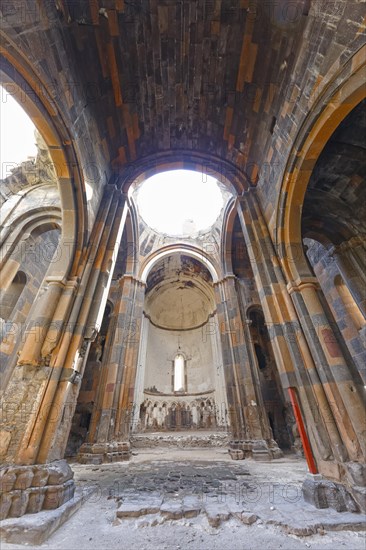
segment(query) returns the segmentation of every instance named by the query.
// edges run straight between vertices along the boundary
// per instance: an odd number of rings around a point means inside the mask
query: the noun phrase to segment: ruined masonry
[[[1,227],[0,236],[1,372],[0,475],[2,520],[59,509],[75,497],[73,463],[96,465],[126,461],[142,449],[225,448],[234,461],[271,461],[275,473],[277,460],[289,455],[306,458],[309,473],[303,480],[303,498],[314,507],[366,513],[365,422],[366,353],[365,184],[365,22],[362,2],[224,0],[156,0],[76,2],[70,0],[39,2],[31,10],[15,0],[8,0],[2,8],[1,92],[17,99],[36,127],[37,156],[11,169],[0,183]],[[139,193],[150,176],[186,169],[214,179],[223,203],[213,226],[198,230],[188,218],[180,235],[171,235],[150,227],[140,212]],[[118,516],[130,513],[127,503],[119,508]],[[164,514],[159,490],[156,507]]]

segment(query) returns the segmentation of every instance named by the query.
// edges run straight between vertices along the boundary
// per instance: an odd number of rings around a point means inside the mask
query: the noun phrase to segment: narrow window
[[[177,354],[174,360],[174,392],[185,391],[185,360],[182,354]]]

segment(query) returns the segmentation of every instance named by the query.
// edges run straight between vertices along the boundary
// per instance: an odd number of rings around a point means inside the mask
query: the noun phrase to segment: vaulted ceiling
[[[265,113],[271,121],[271,98],[268,93],[270,83],[277,83],[284,60],[288,71],[294,56],[294,43],[299,37],[300,9],[295,26],[289,22],[290,11],[285,13],[282,8],[289,2],[276,2],[277,8],[273,14],[270,9],[256,8],[254,2],[231,0],[145,0],[97,2],[76,2],[60,2],[60,14],[72,37],[72,46],[79,59],[78,67],[83,81],[95,84],[90,94],[103,92],[104,115],[110,137],[117,137],[120,158],[131,160],[157,151],[183,149],[212,152],[221,157],[241,163],[248,149],[249,129],[255,134],[255,125],[250,124],[258,112]]]
[[[53,0],[44,1],[8,0],[1,5],[4,64],[4,71],[12,77],[12,66],[23,76],[27,73],[26,93],[51,98],[56,126],[64,130],[62,140],[66,145],[72,143],[84,179],[95,191],[88,203],[88,211],[96,213],[104,185],[119,178],[125,189],[138,177],[176,162],[184,163],[176,166],[203,170],[212,175],[221,174],[234,185],[240,194],[249,185],[259,185],[259,196],[266,219],[272,221],[289,153],[310,109],[321,109],[316,103],[320,90],[326,90],[329,82],[342,68],[346,79],[352,68],[351,60],[364,44],[364,7],[361,2],[313,2],[306,0]]]
[[[192,329],[205,323],[215,307],[213,298],[212,283],[212,278],[207,268],[199,261],[182,253],[175,253],[158,261],[149,274],[147,281],[145,311],[154,324],[162,328],[178,330]]]
[[[366,163],[366,100],[363,100],[342,122],[327,143],[316,164],[309,182],[304,202],[302,223],[304,236],[326,235],[330,241],[336,244],[357,233],[366,233],[366,187],[365,183]]]
[[[260,144],[260,132],[270,133],[275,111],[275,95],[282,83],[291,73],[302,33],[308,2],[300,0],[289,3],[282,0],[271,3],[241,0],[55,0],[39,4],[10,1],[3,5],[5,26],[36,64],[54,83],[54,95],[57,102],[66,101],[77,138],[85,129],[82,124],[88,121],[85,112],[93,117],[92,127],[96,123],[106,153],[114,163],[122,165],[148,155],[166,151],[195,151],[225,159],[244,169],[253,144]]]

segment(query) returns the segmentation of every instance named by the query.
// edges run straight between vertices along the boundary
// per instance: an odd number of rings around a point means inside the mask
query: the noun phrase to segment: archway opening
[[[2,160],[1,171],[1,179],[7,178],[15,167],[28,160],[32,162],[37,155],[37,151],[35,135],[35,127],[33,123],[22,107],[6,89],[0,86],[1,102],[0,142],[0,155]],[[21,139],[18,138],[21,131]]]
[[[22,329],[31,317],[34,304],[45,277],[57,263],[61,263],[63,254],[60,249],[60,242],[62,222],[61,201],[56,170],[48,147],[25,109],[28,98],[24,93],[23,104],[18,96],[14,96],[14,88],[0,87],[1,100],[1,119],[0,128],[1,140],[0,213],[1,223],[0,246],[0,268],[1,272],[0,295],[0,311],[1,337],[0,352],[2,356],[2,385],[4,390],[11,375],[22,339]]]
[[[357,380],[361,377],[366,384],[366,353],[364,348],[366,324],[366,275],[365,255],[366,239],[366,187],[365,183],[366,163],[365,157],[366,143],[366,98],[354,108],[341,123],[328,141],[318,159],[312,172],[304,199],[302,219],[302,235],[305,252],[309,265],[309,272],[315,276],[320,285],[327,316],[349,365]]]
[[[170,431],[203,430],[226,430],[225,416],[226,404],[225,387],[220,357],[221,351],[217,327],[215,302],[212,276],[205,264],[188,253],[176,251],[161,257],[152,265],[147,277],[144,307],[144,316],[140,346],[137,381],[134,400],[138,417],[134,419],[132,429],[134,433]]]

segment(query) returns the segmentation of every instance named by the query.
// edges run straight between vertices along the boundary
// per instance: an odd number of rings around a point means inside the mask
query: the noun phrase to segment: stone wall
[[[354,361],[360,375],[366,382],[366,360],[365,337],[364,331],[365,321],[361,312],[347,287],[347,281],[344,281],[338,267],[332,252],[332,248],[327,250],[324,246],[311,239],[305,239],[309,247],[307,254],[321,287],[333,318],[333,322],[339,331],[341,337],[339,341],[342,348],[348,352],[350,365]]]
[[[150,323],[148,334],[144,388],[148,389],[155,386],[158,391],[164,393],[172,393],[173,389],[172,385],[173,365],[174,358],[178,352],[178,345],[186,359],[187,393],[207,392],[215,388],[215,377],[211,341],[207,342],[207,326],[191,330],[187,330],[180,332],[159,329]]]

